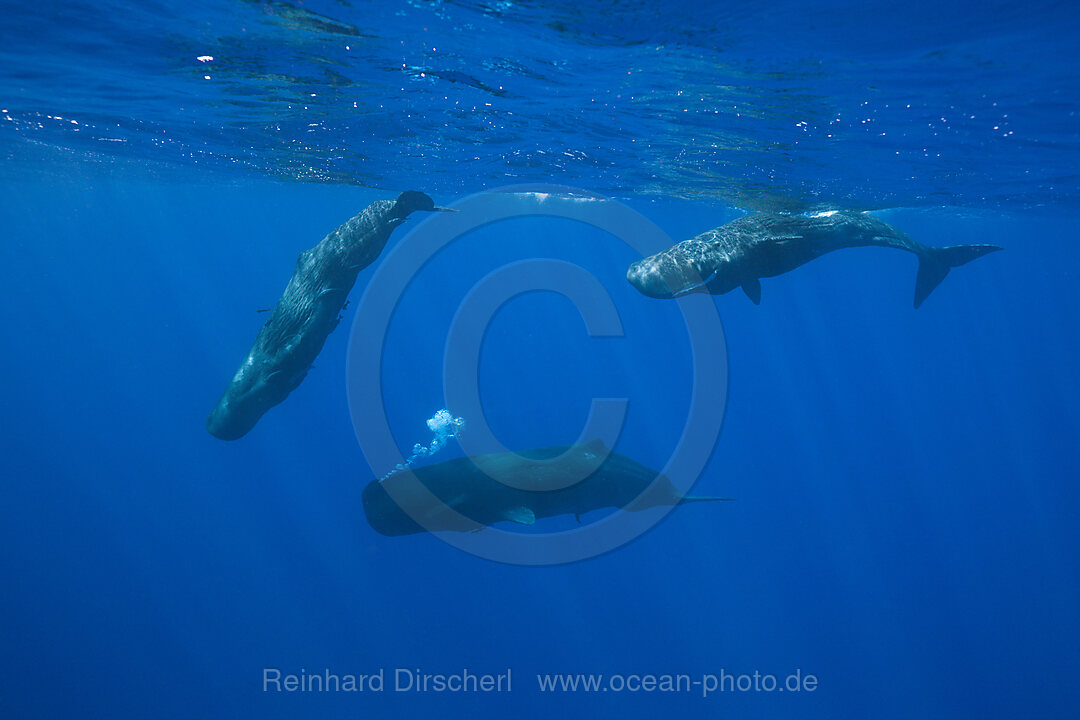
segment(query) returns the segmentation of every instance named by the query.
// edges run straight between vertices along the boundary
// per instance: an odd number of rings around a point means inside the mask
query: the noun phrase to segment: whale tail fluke
[[[921,253],[914,298],[914,308],[918,309],[931,292],[943,281],[951,268],[961,266],[989,253],[1003,249],[993,245],[958,245],[939,248],[926,246]]]

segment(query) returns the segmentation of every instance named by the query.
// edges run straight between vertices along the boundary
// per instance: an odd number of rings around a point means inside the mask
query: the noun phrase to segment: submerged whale
[[[411,212],[440,210],[425,193],[406,190],[395,200],[377,200],[330,233],[315,247],[300,253],[293,275],[278,302],[258,334],[251,349],[207,419],[206,426],[211,434],[223,440],[234,440],[246,435],[269,409],[283,401],[303,380],[329,335],[339,323],[341,311],[360,271],[377,259],[394,228],[403,223]]]
[[[633,263],[627,271],[627,280],[643,294],[656,298],[673,298],[692,293],[724,294],[740,286],[755,304],[760,303],[760,278],[780,275],[834,250],[863,246],[893,247],[913,253],[920,259],[914,298],[916,310],[952,269],[1001,248],[993,245],[968,245],[937,247],[922,245],[883,221],[861,212],[834,211],[810,215],[799,215],[765,212],[751,214],[682,242],[664,251]]]
[[[634,511],[665,505],[680,505],[695,502],[730,500],[726,498],[681,496],[668,478],[629,458],[609,451],[600,439],[585,443],[540,448],[519,453],[508,452],[466,457],[417,468],[408,472],[369,482],[361,495],[367,522],[380,534],[391,536],[440,531],[477,531],[503,520],[530,526],[539,518],[568,514],[579,516],[593,510],[610,507]]]

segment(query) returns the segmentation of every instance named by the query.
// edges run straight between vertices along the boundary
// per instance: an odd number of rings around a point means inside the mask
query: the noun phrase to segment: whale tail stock
[[[918,309],[925,299],[944,279],[951,268],[961,266],[982,256],[1003,248],[993,245],[958,245],[938,248],[925,246],[919,254],[919,262],[914,299],[914,308]]]

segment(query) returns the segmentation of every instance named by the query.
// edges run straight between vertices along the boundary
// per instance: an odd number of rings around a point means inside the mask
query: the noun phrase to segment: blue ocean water
[[[656,717],[1074,717],[1080,708],[1080,534],[1077,524],[1080,419],[1077,219],[1080,184],[1080,13],[1071,2],[672,4],[656,2],[207,2],[5,3],[0,35],[0,252],[3,258],[0,527],[0,717]],[[760,307],[739,293],[684,301],[720,312],[728,354],[725,426],[693,491],[737,500],[680,507],[628,545],[579,562],[540,568],[487,561],[425,534],[385,538],[368,527],[359,498],[365,484],[386,471],[359,442],[347,392],[354,314],[383,263],[414,248],[437,217],[413,216],[358,282],[351,303],[304,383],[242,440],[227,444],[208,435],[203,422],[284,286],[297,254],[371,202],[415,188],[450,206],[482,191],[543,182],[607,196],[680,241],[753,210],[867,209],[927,245],[992,243],[1005,249],[952,272],[918,312],[911,308],[915,260],[877,247],[839,251],[764,284]],[[645,298],[624,280],[636,252],[594,226],[532,215],[476,228],[427,261],[396,306],[383,345],[382,401],[400,453],[432,437],[423,422],[447,403],[442,359],[456,311],[489,272],[538,257],[574,263],[599,281],[618,310],[625,336],[591,338],[575,305],[550,291],[514,296],[492,317],[476,367],[485,418],[507,448],[573,443],[587,420],[591,398],[630,399],[617,450],[655,469],[665,465],[690,413],[695,357],[678,303]],[[512,674],[509,692],[395,691],[398,669],[414,674]],[[277,691],[266,671],[300,675],[384,674],[383,691]],[[537,675],[602,674],[605,689],[543,692]],[[752,675],[816,679],[797,692],[736,687]],[[697,681],[688,691],[630,690],[624,683],[651,674]],[[550,518],[534,530],[572,530],[574,518]],[[704,679],[725,677],[732,687],[704,693]],[[453,440],[433,461],[463,454]]]

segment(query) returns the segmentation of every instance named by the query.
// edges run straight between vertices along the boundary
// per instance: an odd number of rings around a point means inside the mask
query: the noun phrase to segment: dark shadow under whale
[[[403,223],[411,212],[440,210],[426,194],[407,190],[395,200],[377,200],[330,233],[315,247],[300,253],[292,278],[258,334],[251,349],[206,421],[208,432],[223,440],[235,440],[247,434],[268,410],[283,401],[303,380],[329,335],[337,325],[348,294],[355,283],[358,273],[378,257],[394,228]]]
[[[372,480],[361,494],[368,524],[380,534],[392,536],[441,531],[474,532],[503,521],[532,526],[538,518],[567,514],[581,515],[604,507],[638,511],[657,506],[725,500],[729,498],[681,496],[667,477],[622,455],[609,451],[600,439],[585,443],[541,448],[516,453],[508,452],[459,458],[395,474],[383,480]]]
[[[920,244],[887,223],[861,212],[835,211],[810,215],[764,212],[751,214],[682,242],[664,251],[633,263],[627,271],[627,280],[644,295],[657,298],[673,298],[692,293],[724,294],[740,286],[755,305],[760,302],[761,288],[760,279],[786,273],[826,253],[845,248],[864,246],[892,247],[913,253],[920,259],[913,305],[917,309],[952,269],[1001,248],[993,245],[968,245],[933,247]]]

